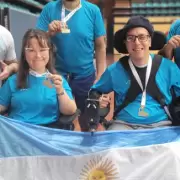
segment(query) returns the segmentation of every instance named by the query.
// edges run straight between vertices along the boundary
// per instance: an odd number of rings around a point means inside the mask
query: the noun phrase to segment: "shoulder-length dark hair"
[[[30,68],[26,60],[25,55],[25,48],[28,47],[28,46],[30,39],[35,38],[38,40],[39,44],[43,49],[45,45],[48,46],[49,50],[49,60],[46,66],[49,72],[53,74],[56,73],[54,66],[54,60],[55,48],[51,41],[50,37],[48,36],[46,32],[36,29],[29,29],[25,34],[23,38],[22,44],[21,55],[19,65],[19,69],[17,77],[17,88],[19,89],[23,89],[28,88],[28,80],[29,68]]]

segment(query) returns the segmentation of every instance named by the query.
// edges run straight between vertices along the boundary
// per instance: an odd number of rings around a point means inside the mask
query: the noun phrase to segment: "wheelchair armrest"
[[[161,50],[164,46],[166,43],[166,36],[163,32],[159,31],[154,31],[151,44],[150,50]]]
[[[59,119],[59,122],[62,124],[67,125],[68,124],[72,124],[74,120],[75,120],[78,115],[79,117],[80,111],[78,108],[75,113],[72,115],[63,115],[62,113]]]

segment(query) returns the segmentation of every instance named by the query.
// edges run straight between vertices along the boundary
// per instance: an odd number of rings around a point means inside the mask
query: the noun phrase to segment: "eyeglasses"
[[[127,35],[126,40],[128,42],[135,42],[136,41],[136,37],[139,41],[140,42],[146,42],[150,36],[151,35],[147,35],[141,34],[137,36],[133,35]]]
[[[48,49],[50,48],[42,48],[39,50],[38,51],[33,49],[34,48],[25,48],[26,52],[33,54],[37,53],[35,54],[39,53],[42,54],[50,50]]]

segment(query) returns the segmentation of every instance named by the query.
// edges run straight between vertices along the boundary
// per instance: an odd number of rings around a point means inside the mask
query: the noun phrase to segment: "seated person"
[[[114,91],[115,95],[115,109],[122,104],[126,96],[132,82],[131,77],[132,77],[134,77],[134,81],[139,89],[140,94],[136,97],[134,101],[130,103],[118,112],[117,111],[116,119],[113,124],[109,128],[109,130],[135,129],[142,128],[150,128],[162,126],[167,126],[172,124],[167,115],[164,109],[147,91],[148,84],[148,80],[154,78],[157,86],[164,96],[166,104],[170,103],[172,99],[172,96],[170,92],[171,87],[174,86],[176,95],[180,95],[180,77],[180,71],[176,64],[169,60],[160,56],[161,60],[161,64],[159,65],[159,69],[157,69],[156,75],[151,74],[151,69],[155,55],[150,54],[150,50],[154,29],[149,20],[143,17],[139,16],[134,17],[130,18],[126,25],[120,30],[116,32],[115,37],[115,47],[120,53],[124,53],[128,52],[129,56],[127,56],[127,64],[129,64],[129,68],[132,72],[132,76],[130,77],[129,73],[120,62],[123,58],[109,66],[96,84],[93,85],[92,90],[96,90],[102,93],[106,94]],[[100,98],[100,106],[105,107],[109,102],[109,98],[105,96]]]
[[[157,53],[167,58],[172,59],[174,58],[175,63],[177,64],[180,69],[180,19],[177,19],[177,20],[173,22],[168,33],[167,38],[167,44],[163,45],[165,46]]]
[[[56,74],[54,67],[54,47],[46,33],[40,30],[29,29],[25,34],[23,39],[22,46],[21,58],[19,64],[19,69],[18,73],[8,78],[8,79],[5,83],[0,90],[0,113],[5,112],[8,108],[8,115],[10,118],[28,123],[47,126],[55,122],[59,119],[61,113],[65,115],[70,115],[76,113],[76,105],[72,95],[71,90],[66,80],[61,76]]]

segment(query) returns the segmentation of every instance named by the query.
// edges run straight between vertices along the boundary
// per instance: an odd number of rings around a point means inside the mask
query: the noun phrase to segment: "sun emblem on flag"
[[[94,158],[87,163],[82,170],[79,180],[118,180],[119,178],[119,174],[118,170],[113,162],[107,158],[99,157],[95,158]]]

